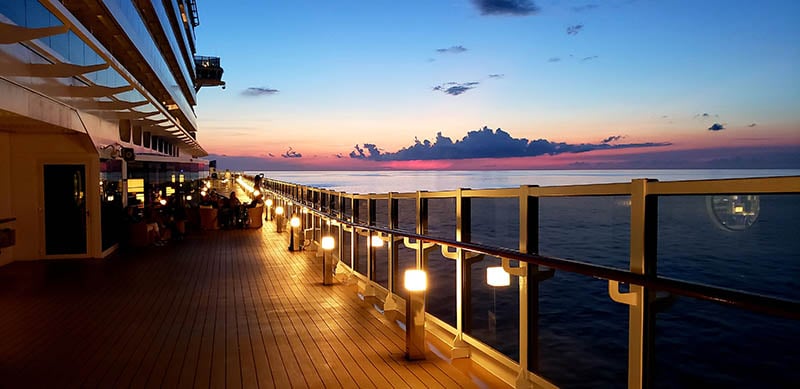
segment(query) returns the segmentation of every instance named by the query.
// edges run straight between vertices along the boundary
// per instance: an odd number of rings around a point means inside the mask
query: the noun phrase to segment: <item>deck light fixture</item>
[[[427,275],[425,271],[420,269],[410,269],[405,271],[404,278],[404,285],[408,292],[406,303],[406,347],[405,358],[409,360],[420,360],[425,359],[425,292],[427,288]]]
[[[192,196],[191,195],[187,195],[186,198],[187,201],[191,201],[192,200]]]
[[[371,247],[375,247],[375,248],[384,246],[383,245],[383,241],[379,235],[372,235],[371,240]]]
[[[404,280],[404,285],[406,289],[410,292],[424,292],[427,288],[427,275],[424,270],[414,269],[410,269],[405,271]]]
[[[504,287],[510,285],[510,274],[505,271],[502,266],[498,266],[494,267],[486,267],[486,281],[488,285],[495,287]]]
[[[267,198],[265,201],[265,204],[267,208],[265,220],[269,221],[272,220],[272,212],[271,208],[273,204],[273,200],[271,198]]]
[[[162,206],[166,205],[167,201],[165,199],[161,199],[159,202]]]
[[[260,196],[261,194],[259,190],[254,190],[252,194],[253,194],[253,197],[257,197],[256,198]]]
[[[275,211],[276,216],[275,218],[276,228],[278,233],[282,233],[285,226],[284,213],[284,208],[281,206],[276,206]]]
[[[296,242],[300,240],[295,238],[296,231],[295,229],[300,226],[300,220],[298,216],[293,216],[290,220],[291,231],[290,234],[290,240],[289,251],[297,251],[300,249],[296,246]]]
[[[331,236],[323,236],[321,240],[321,247],[323,250],[323,285],[333,285],[333,280],[334,268],[332,256],[328,254],[335,246],[335,239]]]

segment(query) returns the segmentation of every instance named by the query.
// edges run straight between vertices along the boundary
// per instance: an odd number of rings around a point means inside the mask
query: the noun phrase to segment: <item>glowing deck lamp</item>
[[[257,197],[256,198],[260,196],[261,194],[262,193],[258,190],[254,190],[252,194],[253,194],[253,197]]]
[[[425,291],[427,288],[427,275],[424,270],[416,269],[410,269],[405,271],[404,278],[404,285],[408,293],[406,304],[406,349],[405,358],[409,360],[418,360],[425,359],[425,353],[426,349],[425,342]]]
[[[427,273],[423,270],[415,269],[405,270],[404,281],[404,286],[408,291],[413,292],[419,292],[427,290]]]
[[[284,213],[284,208],[281,206],[276,206],[275,211],[276,217],[275,219],[277,231],[278,233],[282,233],[285,226]]]
[[[331,236],[323,236],[321,240],[321,247],[323,250],[323,285],[333,285],[333,280],[334,270],[333,259],[331,255],[328,255],[329,252],[334,249],[335,245],[335,239]]]
[[[186,198],[187,201],[191,201],[192,200],[192,196],[191,195],[187,195]]]
[[[505,271],[500,265],[495,267],[486,267],[486,281],[488,285],[495,287],[504,287],[510,285],[510,274]]]
[[[371,247],[382,247],[383,245],[383,241],[379,235],[372,235],[371,240]]]
[[[167,201],[164,199],[162,199],[158,202],[163,206],[167,204]]]
[[[290,236],[290,240],[289,251],[298,251],[300,247],[296,247],[296,243],[299,239],[296,240],[295,237],[296,232],[295,229],[300,226],[300,220],[297,216],[293,216],[290,220],[291,231]]]
[[[265,200],[265,204],[267,208],[266,215],[265,219],[268,221],[272,220],[272,213],[271,208],[273,204],[273,200],[270,198],[269,198]]]

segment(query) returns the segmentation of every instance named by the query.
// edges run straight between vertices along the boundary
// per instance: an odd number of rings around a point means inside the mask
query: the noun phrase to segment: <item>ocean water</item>
[[[750,227],[736,231],[721,224],[713,211],[713,198],[706,196],[671,196],[658,199],[658,275],[800,301],[800,195],[759,195],[759,216]],[[655,388],[691,387],[760,388],[797,387],[800,381],[800,323],[679,296],[662,302],[655,319]],[[569,388],[626,387],[628,308],[609,299],[606,281],[558,271],[551,277],[530,284],[538,289],[538,362],[535,370],[559,386]],[[634,178],[651,178],[663,181],[800,175],[800,170],[636,170],[627,171],[496,171],[300,172],[262,172],[271,178],[354,193],[412,192],[418,190],[444,190],[458,188],[490,188],[620,182],[628,182]],[[629,262],[630,209],[628,196],[545,198],[540,200],[539,251],[543,254],[625,269]],[[466,332],[517,360],[518,356],[518,291],[515,286],[496,288],[485,285],[485,267],[499,265],[500,259],[486,257],[470,265],[472,294]],[[519,212],[516,199],[472,199],[472,241],[517,249]],[[435,251],[429,256],[430,286],[427,310],[441,319],[455,326],[455,263]],[[454,239],[455,203],[453,199],[434,199],[429,201],[429,234]],[[413,200],[400,200],[400,229],[414,230]],[[386,253],[378,251],[377,281],[387,287]],[[414,251],[401,247],[399,263],[401,270],[414,266]],[[387,225],[386,202],[378,202],[378,225]],[[366,272],[365,249],[355,265],[360,272]],[[349,250],[349,241],[341,243]],[[367,244],[362,237],[357,244]]]

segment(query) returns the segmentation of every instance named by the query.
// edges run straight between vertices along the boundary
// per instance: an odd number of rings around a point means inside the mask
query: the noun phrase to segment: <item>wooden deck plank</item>
[[[23,263],[0,268],[0,289],[0,337],[10,341],[0,343],[2,384],[14,387],[46,386],[53,387],[250,387],[267,388],[306,387],[476,387],[476,383],[460,369],[434,356],[422,362],[408,362],[403,358],[404,332],[357,296],[352,285],[321,286],[321,261],[310,252],[288,252],[288,234],[276,234],[273,222],[257,230],[205,231],[166,246],[125,252],[105,261],[86,262],[72,261],[68,273],[48,278],[62,263]],[[30,287],[30,279],[40,280],[36,288]]]

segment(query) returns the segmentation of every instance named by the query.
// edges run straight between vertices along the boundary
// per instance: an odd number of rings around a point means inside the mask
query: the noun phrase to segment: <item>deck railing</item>
[[[449,345],[452,358],[469,357],[512,385],[552,387],[556,384],[570,385],[569,380],[549,377],[573,363],[575,355],[553,356],[549,351],[561,348],[554,346],[543,350],[542,339],[555,337],[553,329],[564,328],[593,336],[624,330],[611,340],[607,355],[585,368],[600,371],[591,377],[577,377],[578,382],[594,381],[602,386],[627,383],[628,388],[651,387],[665,369],[656,370],[657,361],[670,351],[656,353],[656,313],[669,312],[680,296],[698,302],[705,300],[737,308],[732,316],[746,322],[753,311],[768,326],[777,321],[776,328],[795,327],[800,316],[800,302],[791,287],[770,289],[770,285],[740,288],[738,272],[732,281],[718,276],[725,269],[688,270],[715,253],[714,243],[706,241],[713,227],[721,234],[724,247],[745,238],[737,235],[758,225],[759,212],[766,228],[797,238],[797,225],[792,219],[800,207],[800,177],[762,178],[666,182],[640,179],[627,183],[544,187],[530,186],[508,189],[462,189],[435,192],[354,194],[266,179],[261,184],[289,214],[302,215],[302,229],[308,231],[306,247],[315,248],[323,235],[334,235],[341,270],[359,286],[359,294],[376,300],[381,310],[403,312],[405,293],[400,286],[400,271],[411,268],[429,269],[431,289],[428,294],[426,330]],[[515,290],[483,286],[480,274],[491,264],[500,265],[517,280]],[[679,317],[728,315],[698,303],[683,303]],[[791,209],[777,210],[760,204],[759,196],[791,203]],[[682,331],[686,325],[670,317],[664,328]],[[560,317],[582,315],[580,325],[568,318],[559,326]],[[791,260],[799,255],[791,248],[780,253]],[[370,244],[373,235],[387,243],[379,248]],[[756,244],[780,245],[781,236]],[[704,216],[685,204],[703,204]],[[595,215],[612,209],[609,221]],[[583,306],[570,308],[573,300],[584,299]],[[690,228],[673,231],[682,222]],[[664,271],[656,267],[661,257]],[[618,359],[626,359],[628,364],[620,366]],[[700,215],[712,220],[698,222]],[[563,293],[576,295],[564,300]],[[488,318],[477,313],[486,309]]]

